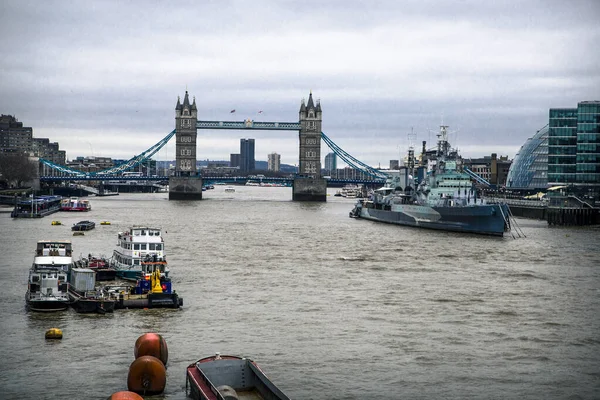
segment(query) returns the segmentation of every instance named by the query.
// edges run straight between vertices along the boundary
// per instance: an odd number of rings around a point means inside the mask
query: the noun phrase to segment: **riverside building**
[[[600,190],[600,101],[584,101],[577,104],[577,108],[553,108],[549,110],[548,157],[548,185],[553,186],[563,185],[573,187],[574,190],[598,194]]]

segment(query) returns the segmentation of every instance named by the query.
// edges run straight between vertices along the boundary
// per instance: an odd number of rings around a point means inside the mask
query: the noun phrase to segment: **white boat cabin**
[[[145,227],[132,227],[127,231],[118,233],[118,239],[117,248],[114,252],[113,256],[116,262],[122,265],[137,266],[141,265],[143,261],[149,258],[159,261],[164,261],[165,257],[164,248],[164,242],[161,234],[161,230],[157,228]]]

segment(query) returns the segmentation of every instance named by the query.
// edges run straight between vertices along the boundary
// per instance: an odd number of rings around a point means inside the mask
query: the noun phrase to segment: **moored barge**
[[[255,362],[249,359],[235,356],[222,355],[218,353],[213,356],[203,358],[189,365],[186,374],[186,395],[196,400],[220,400],[227,399],[250,400],[290,400],[264,373]]]
[[[44,195],[42,196],[34,196],[27,198],[22,198],[16,199],[14,208],[11,213],[11,217],[16,218],[40,218],[54,213],[59,211],[62,198],[62,196],[48,195]]]

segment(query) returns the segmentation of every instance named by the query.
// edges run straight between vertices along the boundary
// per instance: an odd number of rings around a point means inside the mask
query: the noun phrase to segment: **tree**
[[[8,185],[15,184],[16,187],[21,187],[24,183],[32,181],[37,177],[38,167],[38,163],[31,160],[25,153],[0,153],[0,178],[6,181]]]

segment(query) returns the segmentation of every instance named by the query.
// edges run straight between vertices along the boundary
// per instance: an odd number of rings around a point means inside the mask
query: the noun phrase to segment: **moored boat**
[[[67,275],[70,269],[73,265],[72,250],[71,242],[66,240],[60,241],[48,241],[44,240],[37,243],[33,264],[29,272],[28,287],[26,294],[26,304],[29,310],[46,312],[66,310],[69,304],[68,287]]]
[[[70,304],[75,311],[81,313],[100,313],[113,312],[115,307],[115,300],[109,297],[109,295],[102,290],[96,290],[95,272],[88,268],[72,268],[70,275],[70,282],[68,294],[70,299]]]
[[[189,365],[186,374],[186,395],[196,400],[250,399],[279,400],[290,400],[287,396],[266,376],[256,363],[250,359],[233,356],[222,355],[218,353],[213,356],[203,358]]]
[[[471,180],[472,176],[462,167],[462,160],[456,150],[451,149],[447,139],[447,126],[442,126],[437,149],[422,155],[421,165],[416,173],[421,179],[416,178],[414,169],[404,177],[390,173],[384,187],[375,191],[368,200],[358,201],[350,213],[350,217],[401,225],[448,231],[461,232],[498,236],[503,236],[504,232],[511,229],[511,215],[508,205],[502,203],[488,204],[478,195],[476,186]],[[414,154],[409,150],[409,166],[414,165]]]
[[[88,199],[81,199],[77,197],[68,197],[70,198],[65,198],[61,200],[61,204],[60,209],[62,211],[78,211],[83,212],[91,210],[91,205]]]
[[[172,289],[172,284],[170,278],[162,276],[157,269],[148,279],[141,279],[137,280],[135,285],[108,285],[104,287],[105,292],[115,299],[115,308],[119,309],[124,308],[180,308],[183,304],[183,298],[179,297],[178,293]]]
[[[21,198],[16,200],[15,207],[11,213],[11,217],[16,218],[40,218],[59,211],[60,209],[60,203],[62,199],[62,196],[47,195],[41,196],[34,196],[26,198]]]
[[[73,225],[71,229],[73,231],[87,231],[91,230],[95,228],[95,224],[93,221],[89,221],[85,220],[87,221],[81,221]]]
[[[117,273],[117,277],[135,282],[140,279],[149,279],[151,275],[155,270],[160,270],[161,276],[168,277],[169,271],[165,253],[165,249],[161,229],[145,226],[133,226],[126,231],[118,233],[118,241],[117,246],[110,261],[110,266],[116,269]]]
[[[95,274],[95,281],[110,281],[116,279],[117,272],[115,268],[111,267],[109,261],[106,257],[97,255],[93,255],[90,253],[87,258],[81,258],[79,262],[83,267],[91,269]]]

